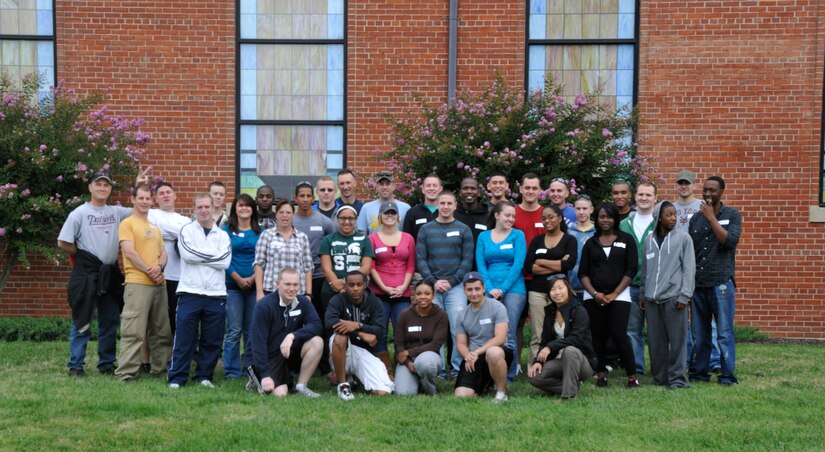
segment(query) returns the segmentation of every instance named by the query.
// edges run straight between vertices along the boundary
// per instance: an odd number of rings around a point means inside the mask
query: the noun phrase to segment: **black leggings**
[[[608,339],[611,338],[618,350],[620,360],[628,376],[636,375],[634,353],[627,334],[627,325],[632,303],[616,300],[604,306],[599,306],[592,300],[586,300],[584,304],[590,318],[590,325],[594,349],[598,358],[597,372],[606,372],[606,352]]]

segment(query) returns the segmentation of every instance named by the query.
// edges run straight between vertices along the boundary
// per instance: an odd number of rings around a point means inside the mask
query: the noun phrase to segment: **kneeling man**
[[[277,290],[262,298],[255,307],[251,338],[254,370],[264,393],[282,397],[286,396],[291,385],[290,371],[298,371],[298,382],[294,388],[295,392],[310,398],[319,397],[318,393],[309,389],[307,385],[321,359],[323,347],[321,320],[308,297],[298,294],[300,287],[300,276],[296,270],[286,267],[279,274],[276,283]]]
[[[366,390],[375,395],[388,395],[394,390],[394,384],[388,375],[385,364],[377,357],[375,349],[378,337],[386,334],[382,302],[367,287],[367,282],[364,274],[357,270],[347,273],[345,280],[346,291],[335,295],[330,301],[326,311],[324,324],[330,329],[330,351],[333,370],[338,381],[337,394],[343,400],[350,400],[354,398],[346,375],[352,375],[358,379]]]
[[[464,290],[469,303],[469,309],[465,309],[456,324],[456,340],[458,352],[463,359],[456,382],[455,393],[456,397],[472,397],[485,392],[495,385],[496,392],[493,402],[497,403],[508,400],[506,392],[506,376],[507,370],[514,357],[512,344],[506,344],[508,333],[508,317],[505,307],[500,302],[485,295],[486,289],[481,275],[476,272],[468,272],[463,279]]]

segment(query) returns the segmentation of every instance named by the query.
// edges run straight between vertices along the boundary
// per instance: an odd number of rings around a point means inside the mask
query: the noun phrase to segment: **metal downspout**
[[[448,104],[452,105],[455,99],[456,95],[457,63],[457,27],[459,18],[457,13],[458,9],[458,0],[450,0],[449,9],[449,15],[448,19],[449,23],[448,60]]]

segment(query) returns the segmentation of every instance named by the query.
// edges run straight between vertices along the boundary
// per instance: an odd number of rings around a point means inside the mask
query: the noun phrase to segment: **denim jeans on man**
[[[711,319],[715,319],[717,324],[718,343],[720,351],[720,373],[718,377],[719,382],[725,384],[738,383],[735,374],[735,341],[733,327],[733,322],[735,311],[735,292],[733,280],[729,280],[721,284],[710,287],[696,288],[692,300],[692,330],[695,341],[693,361],[690,370],[690,376],[691,380],[710,381],[710,359],[712,346],[711,327]]]
[[[712,320],[711,326],[712,332],[712,344],[710,362],[710,367],[711,371],[720,370],[720,355],[718,345],[716,320]],[[690,368],[693,359],[694,341],[691,327],[692,323],[692,319],[688,328],[686,341],[687,345],[687,367]]]
[[[451,369],[452,375],[455,378],[458,374],[462,358],[457,349],[455,330],[457,322],[467,305],[467,300],[463,286],[464,285],[460,284],[443,293],[436,292],[434,300],[434,304],[447,311],[450,328],[452,351],[449,361],[450,366],[445,365],[445,369]]]
[[[643,375],[645,370],[645,337],[644,333],[645,321],[644,313],[641,309],[639,303],[640,287],[636,286],[630,286],[630,291],[632,303],[627,328],[627,334],[630,340],[634,355],[637,375]]]
[[[105,294],[98,297],[96,309],[98,320],[98,368],[101,372],[115,369],[117,332],[120,322],[119,318],[121,309],[120,300],[109,295]],[[87,345],[91,337],[91,327],[80,333],[73,322],[71,322],[70,337],[70,359],[67,364],[68,369],[83,369],[85,365],[85,359],[87,351]]]
[[[242,291],[227,288],[226,314],[227,330],[224,340],[223,351],[224,374],[228,378],[236,378],[246,374],[242,371],[252,364],[252,352],[250,335],[254,310],[256,305],[256,290]],[[243,341],[243,354],[241,357],[240,346],[241,337]]]

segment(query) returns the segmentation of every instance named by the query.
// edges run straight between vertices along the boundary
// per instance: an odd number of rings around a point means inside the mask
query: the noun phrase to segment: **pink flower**
[[[612,132],[606,128],[603,128],[601,133],[603,137],[609,137],[613,136]]]
[[[30,194],[31,193],[29,189],[24,189],[21,193],[22,196],[24,197],[28,197]]]
[[[62,175],[58,175],[56,178],[57,183],[58,182],[62,182],[63,181],[63,177]]]
[[[0,227],[0,237],[1,237],[5,236],[6,232],[5,228]]]
[[[78,172],[83,172],[87,171],[88,167],[83,163],[82,162],[78,162],[75,169]]]

